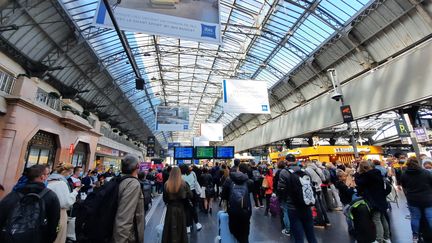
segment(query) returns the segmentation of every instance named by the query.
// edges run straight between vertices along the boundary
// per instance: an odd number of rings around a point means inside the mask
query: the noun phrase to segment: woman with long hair
[[[413,233],[413,242],[416,243],[420,241],[421,231],[421,218],[425,219],[424,224],[424,232],[432,232],[432,174],[428,171],[422,168],[418,160],[414,157],[408,159],[407,165],[407,169],[404,174],[402,174],[400,181],[408,202],[408,207],[410,212],[412,235]]]
[[[73,173],[73,165],[68,163],[60,163],[56,168],[54,173],[48,177],[48,188],[54,192],[57,196],[59,200],[61,209],[60,213],[59,230],[55,243],[62,243],[66,241],[67,231],[67,218],[68,220],[67,212],[75,202],[79,191],[81,187],[78,187],[73,190],[71,189],[67,180]]]
[[[173,167],[171,171],[168,179],[164,186],[163,200],[166,204],[167,208],[163,231],[162,242],[165,243],[187,243],[188,239],[186,229],[186,219],[185,206],[188,202],[193,196],[191,191],[187,183],[182,179],[182,175],[180,169],[177,167]]]

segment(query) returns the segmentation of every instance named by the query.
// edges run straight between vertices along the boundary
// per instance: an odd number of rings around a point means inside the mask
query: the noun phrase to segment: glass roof
[[[168,142],[179,142],[190,143],[193,136],[198,136],[200,123],[209,122],[219,122],[227,125],[240,114],[223,113],[221,101],[221,81],[225,78],[232,78],[266,80],[270,89],[296,67],[306,60],[330,38],[347,24],[360,10],[374,2],[369,0],[224,0],[220,0],[221,29],[224,42],[221,46],[161,36],[156,36],[139,33],[125,32],[135,58],[145,82],[148,96],[142,91],[135,90],[135,76],[115,31],[93,26],[92,21],[98,1],[94,0],[60,0],[78,27],[83,37],[92,46],[102,65],[108,71],[163,146]],[[176,106],[186,106],[190,108],[190,124],[193,129],[187,132],[177,132],[163,133],[155,131],[155,115],[152,108],[159,105]]]

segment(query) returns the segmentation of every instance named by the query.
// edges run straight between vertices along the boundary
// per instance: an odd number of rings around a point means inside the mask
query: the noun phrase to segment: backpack
[[[91,243],[96,242],[107,243],[111,241],[118,204],[119,186],[124,179],[131,178],[137,179],[136,177],[128,176],[117,177],[113,177],[110,181],[105,184],[98,190],[89,194],[85,201],[81,201],[77,206],[75,210],[76,214],[76,222],[75,229],[77,241],[81,243]]]
[[[242,184],[237,184],[233,182],[231,188],[228,203],[228,214],[238,215],[243,216],[250,215],[251,209],[251,204],[249,194],[248,186],[246,182]]]
[[[156,182],[161,183],[163,182],[163,176],[161,172],[160,172],[156,174]]]
[[[148,211],[149,207],[149,206],[152,202],[152,196],[151,194],[152,190],[152,186],[150,181],[146,180],[145,180],[140,184],[142,185],[142,189],[144,197],[144,207],[145,211]]]
[[[293,171],[292,169],[288,169],[289,175],[290,173],[290,177],[292,188],[292,194],[290,195],[293,199],[296,204],[300,206],[311,206],[315,204],[315,200],[314,193],[310,176],[305,172],[303,170]]]
[[[331,182],[331,176],[330,172],[326,169],[322,169],[323,175],[324,173],[325,181],[322,182],[325,184],[327,184]]]
[[[256,182],[260,180],[262,178],[260,173],[259,171],[255,169],[255,170],[252,171],[252,178],[254,182]]]
[[[1,230],[1,235],[2,243],[24,243],[29,242],[42,243],[41,231],[43,227],[47,225],[45,210],[45,204],[43,197],[51,190],[45,188],[39,193],[30,193],[26,194],[18,193],[19,200],[8,217],[5,225]]]

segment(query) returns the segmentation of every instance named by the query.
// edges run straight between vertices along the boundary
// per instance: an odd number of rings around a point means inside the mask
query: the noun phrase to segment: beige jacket
[[[144,241],[145,215],[144,208],[144,197],[142,191],[140,182],[134,178],[127,178],[122,181],[119,186],[119,202],[114,225],[113,232],[113,243],[135,243],[134,220],[134,215],[137,223],[138,235],[138,242],[141,243]]]

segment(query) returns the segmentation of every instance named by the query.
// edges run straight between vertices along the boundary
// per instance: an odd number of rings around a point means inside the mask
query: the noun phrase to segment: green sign
[[[214,158],[214,147],[208,146],[198,146],[196,147],[195,148],[195,159],[210,159]]]

